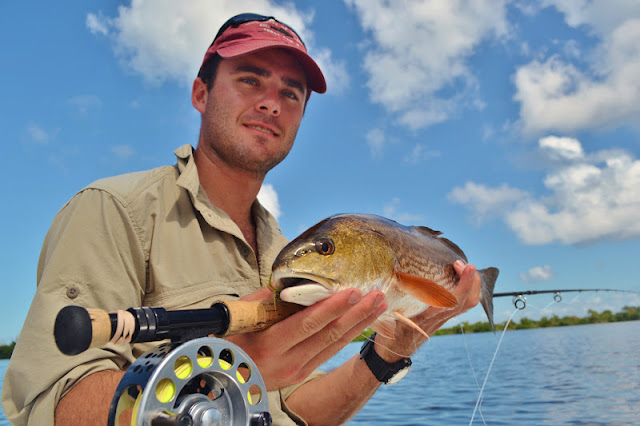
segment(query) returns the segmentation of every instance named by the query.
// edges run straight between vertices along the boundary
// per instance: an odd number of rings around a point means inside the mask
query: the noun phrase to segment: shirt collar
[[[189,143],[178,148],[174,152],[177,158],[177,165],[180,175],[177,181],[177,185],[186,189],[189,193],[194,207],[198,210],[209,225],[229,233],[243,240],[245,239],[240,230],[224,211],[213,205],[209,200],[204,189],[200,184],[194,154],[194,149]],[[270,212],[256,199],[252,206],[252,213],[257,226],[258,241],[261,241],[260,235],[263,231],[270,230],[277,232],[281,232],[276,220]]]

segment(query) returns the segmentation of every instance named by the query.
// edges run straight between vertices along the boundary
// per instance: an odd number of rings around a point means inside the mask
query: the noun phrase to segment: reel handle
[[[221,337],[263,330],[303,309],[304,306],[280,301],[266,300],[257,301],[219,300],[213,304],[211,308],[205,309],[168,311],[162,308],[130,308],[123,314],[132,316],[135,323],[135,330],[131,337],[130,343],[150,342],[173,338],[181,339],[185,337],[189,339],[211,335]],[[105,346],[115,336],[118,326],[118,313],[109,313],[103,310],[70,305],[62,308],[55,319],[54,334],[55,342],[60,351],[67,355],[79,354],[90,348]]]

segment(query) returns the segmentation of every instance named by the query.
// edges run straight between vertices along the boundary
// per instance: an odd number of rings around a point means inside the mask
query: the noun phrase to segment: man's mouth
[[[274,136],[278,136],[278,134],[274,129],[260,125],[252,124],[246,124],[245,126],[248,128],[256,130],[266,134]]]

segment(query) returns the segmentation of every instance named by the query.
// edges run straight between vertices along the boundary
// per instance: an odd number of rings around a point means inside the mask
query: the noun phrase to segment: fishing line
[[[469,425],[472,424],[475,417],[476,412],[482,399],[483,392],[485,388],[488,378],[496,357],[501,344],[505,334],[511,321],[514,316],[521,308],[516,308],[505,325],[504,329],[497,346],[490,364],[487,372],[474,409]]]
[[[543,312],[549,308],[552,304],[557,303],[556,300],[552,300],[549,304],[542,309],[541,312]]]
[[[581,293],[577,293],[579,294],[575,296],[572,300],[568,302],[570,304],[574,302],[576,300],[581,296]]]
[[[463,323],[460,323],[460,325],[461,333],[463,337],[463,341],[471,370],[475,382],[478,389],[479,391],[480,389],[480,385],[477,379],[476,373],[474,368],[473,367],[468,347],[466,340],[466,337],[464,331]],[[480,407],[479,411],[484,425],[486,426],[486,422],[483,416],[483,414]]]
[[[403,358],[410,358],[410,355],[402,354],[399,353],[394,351],[387,347],[379,343],[377,343],[379,346],[385,349],[393,354]],[[365,335],[363,331],[360,335],[361,336],[366,340],[375,343],[375,339],[371,339],[370,337],[366,335]]]

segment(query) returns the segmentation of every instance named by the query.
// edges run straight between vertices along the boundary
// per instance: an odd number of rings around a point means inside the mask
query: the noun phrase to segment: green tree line
[[[508,330],[513,330],[577,325],[601,323],[640,320],[640,307],[634,307],[624,306],[622,311],[614,314],[611,310],[606,310],[600,313],[594,310],[588,310],[589,315],[585,317],[571,316],[559,317],[556,315],[549,317],[545,316],[536,321],[525,317],[519,321],[512,321],[509,325]],[[462,327],[458,326],[439,330],[434,334],[439,335],[467,333],[483,332],[492,331],[488,322],[478,322],[471,324],[467,322],[463,322]],[[495,324],[495,330],[503,330],[506,324],[506,322]]]
[[[8,359],[10,358],[16,343],[17,342],[12,342],[11,344],[7,345],[0,345],[0,359]]]

